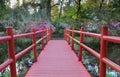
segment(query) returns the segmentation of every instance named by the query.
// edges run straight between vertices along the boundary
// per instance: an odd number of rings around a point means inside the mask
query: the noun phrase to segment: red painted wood
[[[0,37],[0,43],[3,42],[5,42],[11,39],[11,37],[9,36],[2,36],[4,37]]]
[[[67,29],[65,29],[65,39],[67,42],[67,34],[66,36],[67,32]]]
[[[67,30],[67,41],[69,44],[69,37],[68,36],[69,36],[68,32],[69,34],[68,29],[69,31],[68,27],[66,30]]]
[[[50,39],[52,39],[52,31],[50,27]]]
[[[75,39],[76,38],[71,38],[73,37],[67,34],[69,33],[64,34],[66,35],[66,38],[70,38],[76,42],[76,43],[80,45],[80,52],[81,54],[78,54],[80,62],[82,60],[82,48],[86,49],[88,51],[93,55],[97,57],[100,61],[100,73],[99,77],[106,77],[106,65],[107,65],[112,68],[118,72],[120,72],[120,66],[117,64],[113,62],[109,59],[107,57],[107,42],[111,42],[118,43],[119,45],[120,41],[120,37],[112,36],[108,35],[108,30],[106,26],[104,26],[103,25],[101,34],[92,33],[88,32],[86,32],[83,30],[84,31],[71,30],[66,28],[67,33],[68,31],[81,34],[80,36],[87,35],[87,36],[94,37],[100,39],[101,43],[100,50],[100,54],[96,51],[84,44],[85,43],[81,41],[82,38],[83,41],[83,37],[80,37],[80,40],[80,41]],[[68,40],[67,41],[68,43]]]
[[[102,34],[101,38],[100,47],[100,73],[99,77],[106,77],[106,63],[105,63],[101,60],[105,57],[107,57],[107,50],[108,46],[107,48],[108,44],[107,46],[107,41],[103,39],[104,34],[105,35],[108,35],[108,27],[104,26],[102,28],[101,34]]]
[[[7,60],[1,64],[0,65],[0,72],[6,68],[6,67],[10,66],[10,77],[17,77],[16,68],[16,63],[17,59],[19,59],[20,58],[32,49],[34,49],[34,57],[37,58],[36,55],[36,44],[37,44],[49,36],[47,35],[45,35],[36,42],[36,35],[42,32],[44,32],[45,34],[46,30],[37,31],[33,30],[33,32],[29,33],[20,34],[16,35],[14,35],[12,28],[7,28],[6,32],[7,34],[7,36],[0,37],[0,42],[7,42],[8,44],[8,60]],[[28,36],[33,36],[33,40],[32,38],[33,42],[33,44],[28,47],[20,52],[16,54],[15,53],[15,49],[14,40],[19,38],[26,37]]]
[[[103,36],[103,38],[104,40],[116,43],[119,43],[120,45],[120,37],[112,36]]]
[[[44,48],[44,39],[42,39],[41,43],[42,45],[42,51]],[[44,33],[46,32],[41,32],[41,37],[43,38],[44,37]]]
[[[70,38],[69,36],[68,39],[68,43],[70,46]],[[70,36],[70,31],[69,30],[71,29],[68,29],[68,35]]]
[[[25,77],[91,77],[90,75],[85,68],[81,62],[78,62],[78,59],[74,52],[72,52],[72,50],[69,45],[68,45],[66,41],[62,40],[52,40],[50,41],[49,41],[47,45],[46,45],[44,49],[41,53],[38,58],[38,62],[34,63],[30,69],[27,73]]]
[[[11,38],[8,42],[8,53],[9,59],[12,59],[13,61],[10,65],[10,77],[17,77],[16,69],[16,65],[15,52],[15,47],[14,42],[14,38],[13,34],[14,36],[13,29],[11,28],[7,28],[7,33],[6,31],[7,35],[11,36]]]
[[[21,51],[15,55],[16,60],[17,60],[23,56],[28,52],[30,52],[30,50],[35,46],[33,44],[31,45],[25,49]]]
[[[110,66],[118,72],[120,72],[120,66],[107,58],[103,58],[103,60],[102,58],[103,62]]]
[[[48,41],[49,41],[51,36],[50,32],[50,28],[48,28]]]
[[[9,59],[4,62],[5,63],[0,64],[0,71],[2,71],[4,69],[14,61],[11,59]]]
[[[79,53],[79,55],[78,53],[79,59],[77,60],[82,61],[82,53],[83,47],[80,45]],[[80,35],[80,44],[82,43],[83,43],[84,37],[84,36],[81,32]],[[80,31],[83,32],[84,30],[83,26]]]
[[[100,59],[100,54],[93,49],[82,43],[80,43],[81,46],[93,55],[97,58]]]
[[[64,41],[65,39],[65,28],[64,30]]]
[[[73,41],[74,37],[74,31],[73,33],[74,29],[74,26],[72,29],[72,49],[74,52],[74,39]]]
[[[66,36],[65,38],[66,34],[66,29],[64,29],[64,40],[66,40]]]
[[[32,38],[32,42],[34,46],[33,49],[34,56],[34,60],[37,61],[37,56],[36,43],[36,36],[35,31],[36,33],[35,29],[32,29],[33,34]]]
[[[23,33],[25,34],[20,34],[14,35],[14,39],[16,39],[24,37],[32,36],[34,34],[32,33]]]

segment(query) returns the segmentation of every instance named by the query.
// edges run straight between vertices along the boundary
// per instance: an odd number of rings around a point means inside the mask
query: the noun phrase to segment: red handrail
[[[50,28],[46,30],[35,31],[35,28],[34,30],[33,28],[31,33],[26,33],[22,34],[14,35],[13,30],[13,28],[7,28],[6,30],[7,36],[0,37],[0,42],[8,42],[7,46],[8,44],[8,57],[9,55],[8,61],[7,59],[4,63],[0,64],[0,72],[6,68],[6,67],[10,65],[10,77],[17,77],[16,68],[16,60],[20,58],[32,49],[33,49],[34,54],[34,58],[36,62],[37,60],[36,45],[37,44],[41,42],[42,44],[42,50],[44,47],[44,43],[45,45],[44,39],[49,37],[49,40],[46,41],[48,42],[50,40],[52,36],[51,37],[52,34],[50,33],[52,33]],[[27,37],[28,36],[32,36],[32,42],[33,44],[28,47],[17,54],[15,54],[15,49],[14,40],[20,38]],[[41,32],[42,36],[39,40],[36,41],[36,35],[39,34],[40,34]],[[45,34],[46,31],[46,36]],[[44,36],[43,34],[44,32]]]
[[[4,37],[0,37],[0,42],[4,42],[10,40],[12,38],[9,36],[2,36]]]
[[[83,48],[90,52],[92,54],[100,60],[100,70],[99,77],[106,77],[106,65],[108,65],[114,69],[115,70],[119,72],[120,72],[120,66],[117,64],[108,59],[106,55],[107,53],[107,44],[108,40],[110,42],[114,42],[120,44],[120,37],[110,36],[108,34],[108,28],[105,26],[103,26],[101,32],[101,34],[86,32],[85,33],[84,28],[80,28],[82,29],[80,31],[76,30],[71,29],[73,30],[71,30],[67,28],[65,29],[64,34],[64,38],[68,43],[69,45],[70,41],[70,40],[67,39],[72,39],[72,49],[74,49],[73,42],[74,44],[73,40],[74,41],[80,45],[79,49],[78,60],[81,61],[82,61],[82,50]],[[96,51],[89,47],[83,43],[84,35],[90,36],[93,37],[100,39],[100,54]],[[75,33],[79,33],[80,35],[80,41],[75,39],[73,36],[73,32]],[[70,33],[71,31],[72,35],[71,37]]]

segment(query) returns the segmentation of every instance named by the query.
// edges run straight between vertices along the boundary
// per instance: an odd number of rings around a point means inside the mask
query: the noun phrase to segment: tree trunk
[[[21,1],[17,0],[17,6],[20,6],[20,2]]]
[[[59,16],[59,20],[60,18],[62,13],[62,9],[64,0],[60,1],[62,0],[59,0],[60,5]]]
[[[76,1],[77,5],[77,17],[79,17],[81,8],[81,0],[78,0]]]
[[[103,2],[100,2],[99,12],[101,12],[101,11],[103,4],[104,0],[101,1]]]
[[[47,12],[48,20],[51,21],[51,0],[48,0],[47,5]]]
[[[41,20],[44,20],[51,21],[51,0],[41,0],[40,5],[40,7],[39,12],[41,16],[40,15]]]
[[[69,0],[66,4],[67,8],[66,13],[68,14],[70,8],[71,0]]]

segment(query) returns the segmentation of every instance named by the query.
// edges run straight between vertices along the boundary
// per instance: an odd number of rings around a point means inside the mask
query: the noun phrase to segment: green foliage
[[[5,77],[10,77],[10,73],[8,71],[5,75]]]
[[[58,21],[56,21],[52,23],[55,27],[55,32],[52,34],[56,36],[54,37],[60,37],[60,39],[63,35],[65,26],[62,26],[60,22]]]
[[[108,74],[107,73],[107,77],[114,77],[112,75]]]
[[[0,43],[0,64],[4,62],[7,58],[8,55],[6,53],[8,52],[7,48],[7,44],[5,43]]]
[[[19,47],[21,51],[22,50],[26,48],[31,45],[32,41],[30,37],[28,38],[24,38],[15,40],[15,45],[17,50],[17,47]],[[23,39],[24,39],[24,40],[23,41]]]
[[[51,13],[51,17],[52,19],[56,19],[57,20],[58,13],[59,9],[58,11],[58,6],[56,6],[52,8]]]
[[[76,6],[70,6],[68,11],[63,13],[62,17],[66,17],[65,18],[67,17],[67,20],[69,18],[76,19],[77,17],[76,18],[76,13],[77,11]],[[67,7],[64,7],[64,9],[65,11]]]
[[[7,0],[1,0],[0,3],[0,12],[1,10],[0,15],[0,20],[2,16],[3,19],[3,14],[5,13],[6,9],[5,1]]]
[[[1,32],[5,31],[5,27],[4,26],[0,26],[0,32]]]

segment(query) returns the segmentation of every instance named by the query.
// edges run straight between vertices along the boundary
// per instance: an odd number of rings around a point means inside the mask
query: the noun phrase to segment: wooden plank
[[[67,43],[66,41],[62,40],[51,40],[46,46],[44,50],[41,53],[38,58],[38,62],[34,63],[30,69],[27,73],[25,77],[91,77],[90,75],[85,68],[81,62],[79,62],[77,57],[74,53],[70,47]]]

